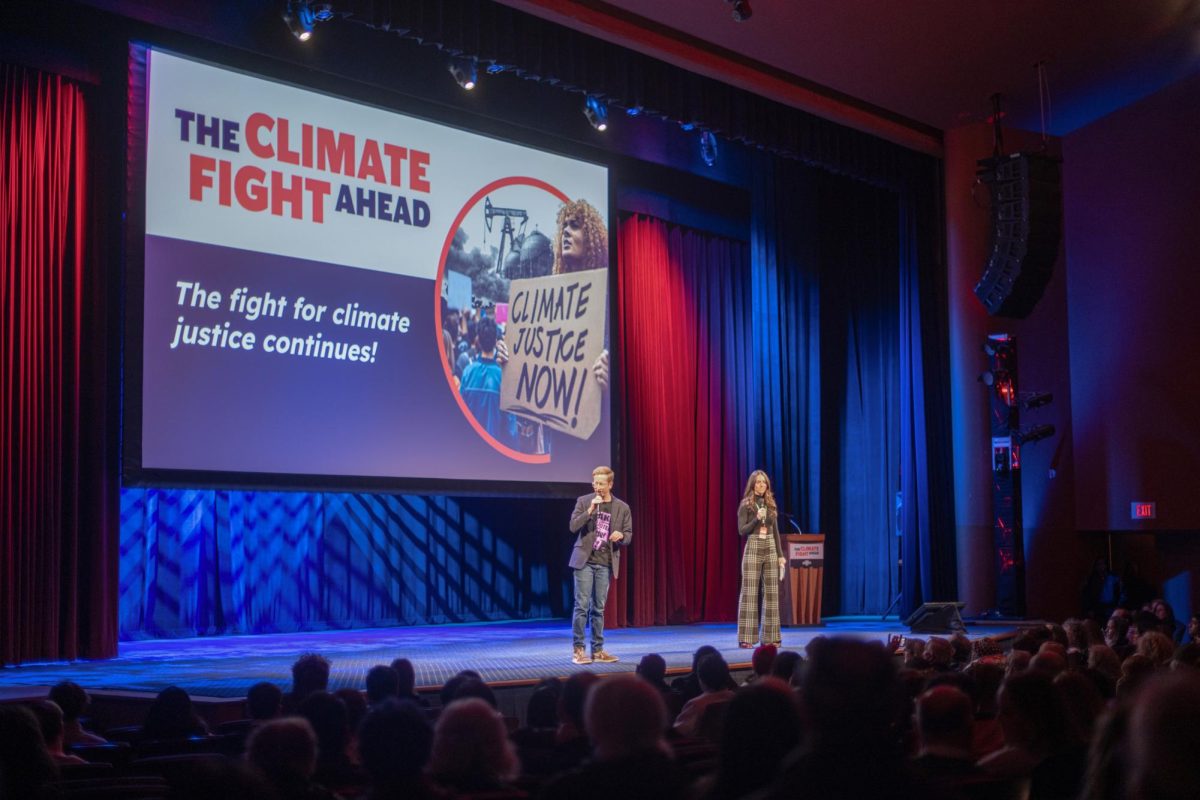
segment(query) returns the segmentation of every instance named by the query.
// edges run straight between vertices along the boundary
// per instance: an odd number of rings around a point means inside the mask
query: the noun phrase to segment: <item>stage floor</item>
[[[614,629],[606,632],[606,650],[620,658],[619,663],[578,666],[571,663],[571,635],[568,620],[548,620],[335,631],[121,642],[115,659],[62,663],[26,664],[0,669],[0,699],[44,695],[45,688],[62,680],[73,680],[91,691],[156,692],[169,685],[181,686],[195,697],[227,698],[244,697],[250,685],[267,680],[286,689],[291,683],[290,666],[300,653],[319,652],[332,661],[330,688],[364,688],[368,669],[401,656],[413,661],[418,687],[436,688],[463,669],[476,669],[489,684],[526,685],[548,676],[564,677],[583,668],[600,673],[632,672],[642,655],[656,652],[665,658],[670,672],[689,670],[693,651],[706,643],[717,647],[733,668],[748,666],[751,651],[737,648],[735,623]],[[897,619],[859,618],[829,618],[821,628],[784,628],[782,648],[801,651],[813,637],[839,635],[886,642],[891,635],[909,632]],[[968,637],[1010,637],[1019,624],[967,624]]]

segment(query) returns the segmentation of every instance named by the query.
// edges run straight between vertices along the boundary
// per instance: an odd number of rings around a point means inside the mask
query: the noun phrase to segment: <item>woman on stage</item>
[[[742,580],[738,614],[738,637],[740,648],[752,648],[758,641],[778,646],[781,642],[779,606],[779,580],[785,561],[777,522],[778,510],[768,476],[762,470],[755,470],[749,477],[738,511],[738,532],[743,539]],[[761,640],[759,636],[760,621],[759,597],[761,597]]]

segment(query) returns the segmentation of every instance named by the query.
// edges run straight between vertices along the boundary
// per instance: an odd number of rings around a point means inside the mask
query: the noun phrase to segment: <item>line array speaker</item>
[[[992,211],[992,222],[988,264],[974,291],[990,315],[1014,318],[1025,318],[1041,298],[1050,279],[1058,253],[1062,224],[1062,197],[1060,164],[1058,160],[1041,154],[1016,153],[1009,156],[981,161],[979,177],[989,187]]]

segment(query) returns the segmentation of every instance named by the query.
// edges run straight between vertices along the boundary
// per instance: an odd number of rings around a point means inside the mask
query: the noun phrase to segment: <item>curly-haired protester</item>
[[[599,211],[585,200],[579,199],[563,205],[558,212],[554,242],[553,275],[607,267],[609,263],[607,227]]]

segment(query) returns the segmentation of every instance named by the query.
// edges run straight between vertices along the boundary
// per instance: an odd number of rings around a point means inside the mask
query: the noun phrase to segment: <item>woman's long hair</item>
[[[563,205],[558,212],[553,243],[553,261],[552,274],[561,274],[573,271],[605,268],[609,267],[608,244],[608,233],[603,217],[587,200],[579,199]],[[571,270],[562,259],[562,233],[565,222],[572,217],[579,220],[583,235],[582,245],[584,252],[579,262],[583,265]]]
[[[742,502],[748,505],[752,506],[756,505],[754,490],[756,481],[760,476],[766,480],[767,486],[764,496],[767,508],[773,513],[777,513],[777,505],[773,493],[770,479],[764,471],[760,470],[755,470],[750,475],[747,482]]]

